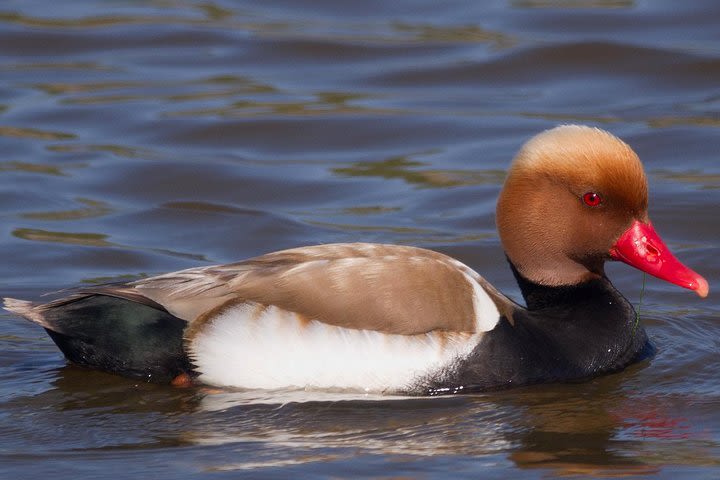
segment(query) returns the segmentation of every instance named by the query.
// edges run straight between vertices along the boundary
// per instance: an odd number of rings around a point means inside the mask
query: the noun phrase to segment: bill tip
[[[709,285],[707,281],[702,277],[698,276],[696,280],[696,285],[694,289],[698,295],[702,298],[706,298],[709,292]]]

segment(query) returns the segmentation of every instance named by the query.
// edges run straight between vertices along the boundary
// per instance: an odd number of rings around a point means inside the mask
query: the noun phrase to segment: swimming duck
[[[619,260],[659,278],[708,296],[708,281],[675,259],[648,219],[648,188],[641,161],[627,144],[604,130],[567,124],[538,134],[523,146],[512,163],[497,204],[496,219],[501,242],[526,304],[525,308],[502,294],[471,268],[444,254],[416,247],[362,243],[317,245],[285,250],[230,264],[194,268],[126,283],[84,288],[66,297],[42,305],[6,297],[5,308],[43,327],[72,363],[149,381],[257,389],[300,388],[428,395],[482,391],[543,382],[576,381],[619,370],[652,354],[653,348],[632,306],[614,287],[603,271],[606,260]]]

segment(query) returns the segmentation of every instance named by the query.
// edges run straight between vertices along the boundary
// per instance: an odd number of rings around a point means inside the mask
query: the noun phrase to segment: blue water
[[[0,295],[39,300],[41,294],[76,285],[130,279],[193,266],[232,261],[285,247],[343,241],[389,242],[434,248],[461,259],[517,300],[520,295],[506,264],[494,226],[495,200],[511,157],[528,137],[560,123],[583,123],[602,127],[630,142],[644,162],[650,179],[652,222],[677,255],[707,278],[712,288],[707,300],[655,279],[648,279],[641,309],[643,321],[659,352],[655,358],[621,373],[580,384],[540,386],[484,395],[430,399],[387,398],[301,392],[237,392],[150,385],[68,365],[43,330],[6,313],[0,314],[0,473],[3,478],[75,477],[239,478],[415,477],[530,478],[567,477],[720,478],[720,303],[715,293],[720,277],[720,161],[720,3],[714,1],[532,0],[473,2],[246,2],[177,0],[9,1],[0,5]],[[639,302],[642,276],[625,265],[608,267],[610,278],[633,303]]]

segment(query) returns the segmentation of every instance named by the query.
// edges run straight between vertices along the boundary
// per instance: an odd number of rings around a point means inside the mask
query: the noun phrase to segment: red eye
[[[597,207],[602,203],[602,199],[600,195],[594,192],[586,192],[582,198],[585,204],[591,207]]]

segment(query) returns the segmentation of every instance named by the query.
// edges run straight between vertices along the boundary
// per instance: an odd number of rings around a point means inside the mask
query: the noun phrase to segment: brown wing
[[[423,333],[434,330],[474,332],[476,322],[474,292],[477,287],[469,274],[470,270],[451,258],[436,252],[412,247],[369,244],[334,244],[298,248],[269,254],[234,264],[191,269],[142,280],[125,286],[165,307],[170,313],[191,322],[228,302],[251,301],[295,312],[307,318],[346,328],[377,330],[388,333],[407,334]]]

